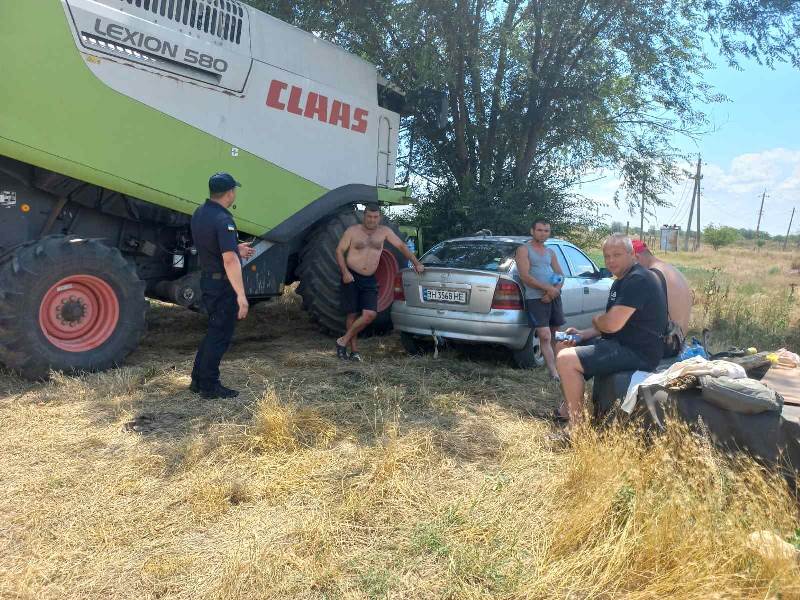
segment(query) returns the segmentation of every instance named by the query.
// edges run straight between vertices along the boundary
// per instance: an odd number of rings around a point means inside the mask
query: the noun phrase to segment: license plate
[[[430,302],[439,302],[459,304],[466,304],[467,300],[467,294],[465,291],[430,288],[423,288],[423,300]]]

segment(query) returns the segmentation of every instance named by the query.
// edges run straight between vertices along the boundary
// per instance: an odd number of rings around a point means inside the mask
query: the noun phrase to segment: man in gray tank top
[[[515,257],[520,278],[525,286],[526,307],[530,324],[535,330],[540,342],[541,351],[550,374],[555,380],[559,379],[555,363],[553,336],[558,328],[565,324],[561,299],[561,289],[563,285],[563,273],[554,251],[544,245],[550,235],[552,226],[544,219],[537,219],[531,227],[532,239],[517,249]]]

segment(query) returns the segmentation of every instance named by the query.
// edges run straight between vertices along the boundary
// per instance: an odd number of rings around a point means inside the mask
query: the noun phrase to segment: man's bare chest
[[[382,250],[386,235],[382,232],[376,232],[371,234],[360,234],[356,236],[353,241],[352,246],[355,250]]]

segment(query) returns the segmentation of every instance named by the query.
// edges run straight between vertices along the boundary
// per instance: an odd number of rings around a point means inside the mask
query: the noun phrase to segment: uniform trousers
[[[202,302],[208,314],[208,327],[207,332],[199,347],[192,372],[192,378],[196,380],[201,389],[210,389],[219,383],[219,367],[222,357],[228,349],[234,332],[238,311],[238,305],[235,292],[227,279],[217,280],[202,276],[200,284],[202,293]]]

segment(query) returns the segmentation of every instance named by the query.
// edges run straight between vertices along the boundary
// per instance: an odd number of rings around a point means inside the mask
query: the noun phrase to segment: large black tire
[[[534,331],[532,330],[527,339],[525,346],[521,349],[512,351],[514,362],[518,368],[527,369],[531,369],[539,367],[544,364],[544,358],[541,352],[541,348],[539,340]]]
[[[138,278],[135,268],[123,258],[119,250],[107,246],[96,240],[81,240],[59,235],[46,237],[19,247],[0,265],[0,362],[29,378],[38,379],[46,377],[51,369],[69,372],[103,370],[119,364],[138,345],[145,328],[146,299],[144,295],[145,283]],[[56,319],[47,316],[47,307],[52,307],[61,325],[68,328],[77,327],[81,337],[65,341],[46,332]],[[85,289],[79,284],[58,285],[62,280],[88,282]],[[76,290],[89,291],[87,296],[81,296]]]
[[[336,261],[335,250],[342,235],[347,228],[361,222],[361,212],[349,209],[333,215],[314,227],[309,234],[301,251],[297,272],[300,282],[297,292],[302,296],[302,306],[325,334],[340,335],[345,331],[346,314],[341,310],[341,274]],[[392,327],[389,302],[389,306],[379,306],[378,316],[372,324],[359,335],[366,336],[387,333]],[[398,250],[387,243],[384,248],[393,255],[400,269],[405,266],[406,260]],[[404,238],[396,226],[384,217],[382,224],[388,226],[402,239]]]

